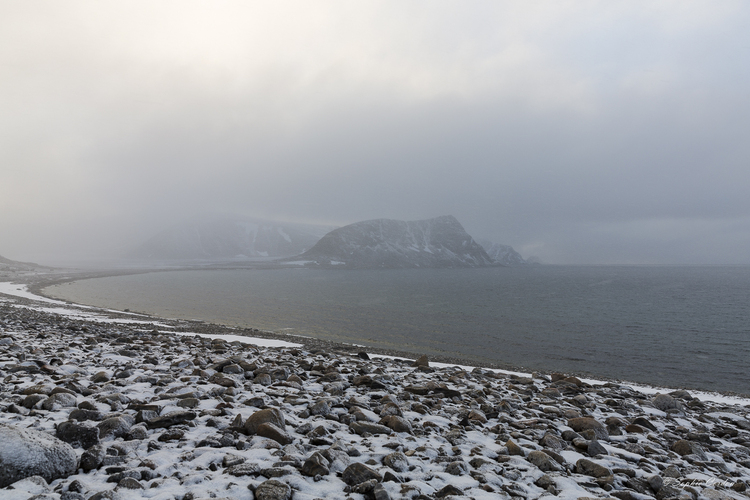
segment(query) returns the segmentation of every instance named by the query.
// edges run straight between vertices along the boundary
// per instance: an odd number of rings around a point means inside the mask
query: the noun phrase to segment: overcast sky
[[[416,220],[452,213],[473,236],[513,245],[524,257],[537,256],[547,263],[596,264],[750,264],[750,3],[743,1],[429,1],[254,2],[238,1],[3,1],[0,5],[0,255],[19,260],[47,261],[112,256],[187,218],[217,213],[340,225],[373,218]]]

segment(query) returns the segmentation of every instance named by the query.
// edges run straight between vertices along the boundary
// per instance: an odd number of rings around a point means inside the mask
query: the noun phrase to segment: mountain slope
[[[15,261],[4,257],[0,256],[0,271],[6,272],[28,271],[40,268],[45,268],[45,266],[41,266],[37,264],[33,263]]]
[[[130,253],[129,257],[143,259],[176,260],[199,259],[219,259],[243,257],[284,257],[298,254],[312,247],[329,228],[325,227],[278,223],[277,222],[234,218],[217,218],[180,226],[160,233],[150,239]]]
[[[493,265],[493,261],[479,244],[470,236],[454,216],[442,216],[433,219],[409,222],[385,219],[379,219],[360,222],[336,229],[327,234],[311,249],[297,258],[305,260],[311,260],[322,266],[341,266],[349,268],[410,268],[473,267]]]
[[[526,265],[527,263],[519,253],[514,250],[512,246],[495,243],[484,240],[479,241],[491,259],[497,263],[506,266],[513,266]]]

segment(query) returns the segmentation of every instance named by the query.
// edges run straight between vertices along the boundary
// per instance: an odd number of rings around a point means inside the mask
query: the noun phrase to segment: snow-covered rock
[[[77,457],[73,448],[68,444],[46,433],[32,429],[0,424],[0,482],[1,489],[19,480],[33,476],[40,476],[49,481],[67,477],[75,472],[77,468]]]
[[[418,221],[404,221],[381,219],[359,222],[334,230],[327,234],[312,248],[297,258],[312,261],[322,266],[357,268],[433,268],[489,266],[495,264],[486,252],[465,230],[454,216],[442,216],[433,219]]]

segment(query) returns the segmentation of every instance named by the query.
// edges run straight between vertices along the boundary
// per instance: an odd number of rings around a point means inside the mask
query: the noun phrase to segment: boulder
[[[682,406],[680,402],[673,397],[667,394],[658,394],[652,398],[651,403],[658,409],[663,411],[674,410],[681,410]]]
[[[286,427],[284,414],[277,408],[266,408],[253,413],[246,421],[244,425],[244,429],[247,434],[256,434],[259,426],[265,423],[271,423],[283,431]]]
[[[76,453],[70,445],[46,433],[27,428],[21,428],[5,425],[0,425],[0,481],[0,488],[4,488],[13,483],[22,479],[33,476],[42,476],[47,482],[66,477],[76,472],[78,463]]]
[[[100,422],[97,426],[99,430],[99,435],[102,439],[109,436],[116,437],[124,437],[128,432],[134,423],[134,419],[128,415],[116,416],[108,418]]]
[[[259,425],[256,430],[256,434],[259,436],[269,438],[283,445],[287,445],[292,443],[293,439],[291,435],[273,423],[267,422]]]
[[[609,437],[609,433],[604,425],[593,418],[589,417],[581,417],[569,419],[568,424],[574,431],[579,432],[587,430],[592,430],[597,438],[607,440]]]
[[[423,355],[418,358],[418,359],[414,361],[413,366],[418,367],[429,367],[429,361],[427,355]]]
[[[315,452],[305,461],[301,469],[301,471],[304,475],[312,477],[329,475],[330,471],[329,467],[330,463],[321,453]]]
[[[383,464],[389,467],[397,472],[406,472],[409,470],[409,466],[408,459],[404,453],[400,452],[395,452],[387,455],[383,458]]]
[[[403,417],[396,415],[389,415],[380,420],[380,424],[386,426],[396,432],[401,432],[412,433],[413,431],[412,427],[408,420]]]
[[[604,477],[612,475],[612,471],[605,467],[590,460],[586,459],[579,459],[576,463],[576,473],[582,474],[598,478]]]
[[[63,441],[72,445],[72,446],[87,449],[99,443],[99,435],[100,429],[94,426],[90,426],[73,421],[67,421],[59,423],[56,430],[56,437]]]
[[[77,401],[75,396],[64,392],[59,392],[52,395],[42,402],[42,408],[49,411],[56,411],[62,408],[71,408],[76,407]]]
[[[384,434],[388,435],[392,433],[392,429],[384,425],[376,424],[371,422],[361,421],[354,421],[349,426],[350,430],[355,433],[361,435],[365,433],[374,434]]]
[[[342,477],[345,483],[351,486],[355,486],[369,480],[374,479],[379,482],[382,481],[381,475],[366,465],[358,462],[350,465],[344,470]]]
[[[528,453],[527,460],[539,468],[542,472],[555,471],[560,470],[560,466],[545,453],[537,450],[533,450]]]
[[[285,483],[275,479],[270,479],[258,485],[255,490],[255,498],[258,500],[290,500],[292,493],[291,487]]]
[[[174,411],[162,416],[155,417],[148,420],[147,424],[150,429],[161,428],[168,428],[174,425],[182,424],[195,419],[197,415],[194,411]]]
[[[98,444],[89,448],[81,455],[80,466],[85,472],[96,469],[102,466],[103,463],[106,456],[106,447],[100,444]]]

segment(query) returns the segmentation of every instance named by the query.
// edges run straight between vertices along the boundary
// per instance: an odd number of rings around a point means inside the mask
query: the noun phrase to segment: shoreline
[[[69,304],[55,299],[24,297],[26,286],[1,284],[0,293],[16,290],[21,296],[0,297],[0,436],[0,497],[11,500],[204,500],[208,498],[246,500],[318,500],[324,498],[350,498],[354,500],[433,500],[455,498],[526,500],[603,498],[613,500],[746,500],[750,494],[750,407],[726,397],[704,398],[699,392],[653,390],[559,374],[511,373],[420,358],[415,361],[372,354],[370,349],[300,338]]]
[[[322,348],[339,350],[343,352],[364,351],[377,355],[406,359],[415,359],[424,353],[413,351],[386,348],[327,340],[305,335],[242,327],[206,321],[176,318],[165,318],[145,313],[115,310],[82,304],[77,304],[45,295],[44,289],[55,285],[89,279],[138,274],[216,269],[251,268],[265,269],[288,268],[289,266],[266,262],[253,262],[245,265],[238,265],[234,263],[210,263],[190,266],[125,269],[110,269],[70,272],[61,277],[56,274],[44,274],[18,279],[26,286],[29,293],[46,299],[64,303],[69,306],[91,308],[124,318],[135,316],[147,317],[155,322],[168,323],[189,323],[196,333],[218,335],[236,335],[286,341],[294,341],[309,348]],[[686,390],[719,400],[723,398],[728,400],[736,399],[738,404],[750,404],[750,388],[748,393],[732,391],[711,391],[685,386],[633,382],[628,380],[603,376],[587,372],[565,370],[565,374],[583,379],[592,383],[613,383],[626,385],[648,391],[672,390]],[[534,373],[552,375],[555,371],[542,368],[533,369],[508,363],[483,362],[458,356],[442,355],[432,353],[430,359],[446,365],[484,368],[528,376]]]

